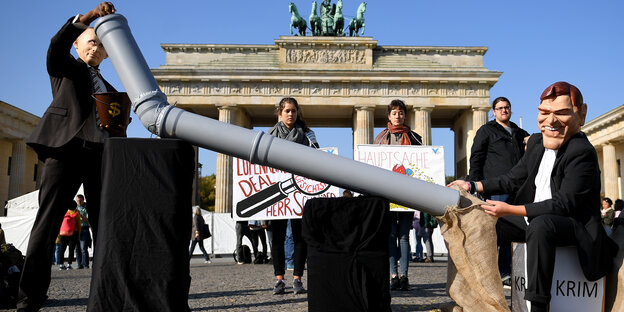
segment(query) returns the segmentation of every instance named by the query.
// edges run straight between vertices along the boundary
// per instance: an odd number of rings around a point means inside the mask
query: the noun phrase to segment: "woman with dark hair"
[[[602,201],[601,217],[603,226],[608,235],[612,234],[611,233],[611,228],[615,215],[615,211],[613,207],[612,208],[613,203],[611,199],[607,197],[605,197]]]
[[[276,125],[269,130],[269,134],[279,138],[316,148],[320,147],[313,131],[309,129],[301,115],[301,111],[296,99],[288,97],[282,99],[277,106],[276,112],[280,120]],[[277,280],[273,292],[275,294],[283,294],[285,291],[284,275],[285,271],[285,255],[284,246],[288,222],[287,218],[280,220],[271,220],[272,234],[272,250],[271,255],[273,260],[274,272]],[[301,235],[302,223],[302,219],[290,219],[294,244],[294,253],[293,290],[296,295],[305,292],[301,278],[303,274],[307,253],[307,247]]]
[[[414,214],[413,210],[404,212],[391,212],[391,232],[389,238],[389,256],[391,279],[390,289],[393,290],[399,289],[404,290],[409,290],[409,282],[407,277],[410,252],[409,233]],[[404,102],[400,100],[394,100],[387,106],[388,118],[387,128],[382,131],[376,138],[374,144],[400,145],[422,145],[422,141],[421,136],[414,132],[404,124],[407,112],[407,108]],[[397,268],[397,259],[400,263],[401,275],[399,276]],[[433,259],[432,253],[427,255]]]
[[[191,244],[189,252],[189,262],[192,257],[196,245],[198,245],[203,254],[205,260],[204,263],[211,263],[210,258],[204,247],[203,242],[205,238],[206,233],[204,232],[204,228],[205,222],[201,214],[201,210],[199,206],[195,206],[193,213],[192,231],[191,240]]]

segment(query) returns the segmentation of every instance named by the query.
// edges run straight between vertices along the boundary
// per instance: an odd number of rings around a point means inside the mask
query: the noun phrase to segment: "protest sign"
[[[310,179],[270,167],[253,164],[246,160],[233,158],[233,220],[256,220],[289,219],[301,218],[305,203],[308,199],[316,197],[339,197],[339,189],[326,183]],[[333,147],[319,149],[333,154],[338,155],[338,149]]]
[[[356,145],[354,152],[354,159],[358,161],[389,170],[393,171],[429,182],[441,185],[445,185],[444,160],[444,152],[442,146],[425,146],[403,145]],[[390,207],[392,211],[413,211],[413,209],[396,204],[390,202]]]

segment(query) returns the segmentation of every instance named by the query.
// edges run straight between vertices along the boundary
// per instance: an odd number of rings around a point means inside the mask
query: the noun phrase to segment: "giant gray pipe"
[[[103,44],[132,102],[132,108],[146,128],[151,132],[161,137],[179,138],[193,144],[221,153],[248,160],[252,163],[268,166],[362,193],[384,197],[395,203],[420,210],[439,217],[445,213],[447,206],[456,206],[459,202],[459,192],[455,190],[413,178],[353,160],[331,154],[271,136],[259,131],[250,130],[182,110],[169,104],[165,94],[161,91],[132,35],[126,19],[122,15],[114,14],[101,17],[94,26],[96,33]]]

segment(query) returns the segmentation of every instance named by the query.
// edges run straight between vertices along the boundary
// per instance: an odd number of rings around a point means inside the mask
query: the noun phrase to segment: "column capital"
[[[475,105],[471,108],[473,112],[486,112],[486,113],[490,111],[491,109],[492,108],[488,105],[489,106]]]
[[[367,105],[355,105],[354,108],[357,111],[373,111],[375,110],[375,106]]]
[[[428,113],[432,112],[435,107],[433,106],[415,106],[411,108],[415,111],[417,111],[430,112]]]
[[[221,105],[216,105],[217,109],[220,110],[234,110],[238,108],[236,104],[223,104]]]

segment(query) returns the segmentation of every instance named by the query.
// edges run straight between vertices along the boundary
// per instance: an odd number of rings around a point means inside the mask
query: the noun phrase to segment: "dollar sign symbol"
[[[113,117],[115,117],[120,114],[120,104],[116,102],[114,102],[110,104],[110,109],[108,110],[109,114]]]

